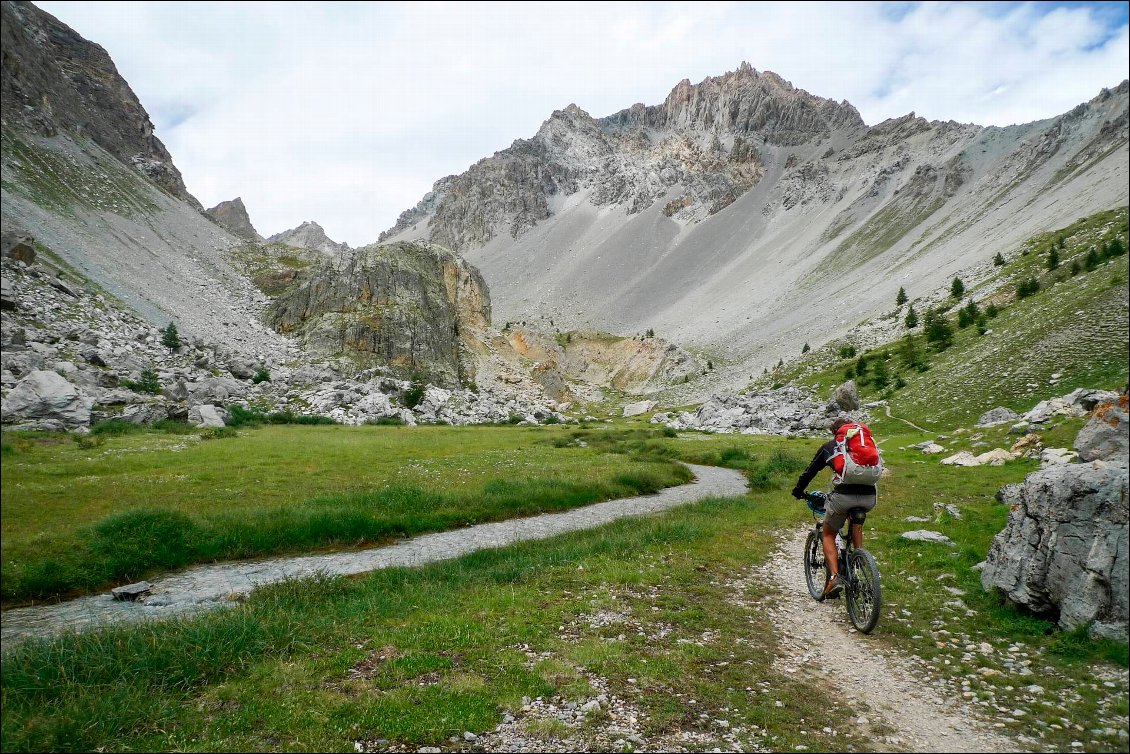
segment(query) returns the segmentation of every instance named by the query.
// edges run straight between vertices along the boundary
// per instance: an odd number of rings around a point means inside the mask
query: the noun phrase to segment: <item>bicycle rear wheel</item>
[[[810,532],[806,541],[804,552],[804,563],[806,582],[811,597],[817,601],[824,601],[824,586],[827,579],[821,533],[817,528]]]
[[[851,552],[848,557],[847,608],[851,622],[861,633],[870,633],[877,625],[881,610],[881,586],[879,569],[872,555],[863,548]]]

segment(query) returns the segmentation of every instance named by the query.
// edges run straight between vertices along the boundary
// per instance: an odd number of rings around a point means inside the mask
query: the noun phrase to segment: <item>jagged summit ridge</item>
[[[272,235],[267,240],[272,243],[279,243],[319,251],[329,256],[333,256],[351,250],[348,244],[335,242],[328,237],[324,230],[316,221],[305,221],[295,228]]]

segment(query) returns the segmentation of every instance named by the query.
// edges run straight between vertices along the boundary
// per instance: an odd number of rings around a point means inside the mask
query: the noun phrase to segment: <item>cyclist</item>
[[[871,484],[840,484],[834,486],[832,493],[827,498],[822,541],[829,577],[824,590],[824,597],[829,598],[839,597],[843,589],[839,574],[839,567],[835,538],[847,519],[849,509],[860,508],[869,511],[875,506],[877,499],[877,487]],[[810,464],[801,475],[791,494],[798,499],[805,499],[807,486],[824,467],[832,468],[832,459],[836,452],[836,440],[832,439],[820,447]],[[850,531],[853,547],[858,548],[862,546],[862,525],[853,522]],[[853,423],[848,419],[839,416],[831,422],[830,429],[834,437],[843,425]]]

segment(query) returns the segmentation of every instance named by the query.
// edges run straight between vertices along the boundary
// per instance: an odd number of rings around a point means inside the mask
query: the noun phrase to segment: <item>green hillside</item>
[[[908,305],[900,306],[886,318],[897,317],[903,336],[866,351],[847,340],[834,341],[759,379],[756,385],[799,383],[822,393],[848,377],[856,380],[864,401],[887,399],[893,413],[935,431],[973,422],[981,413],[1001,405],[1023,413],[1042,399],[1065,394],[1078,387],[1119,388],[1127,383],[1130,335],[1128,298],[1127,207],[1094,214],[1067,227],[1030,238],[1018,248],[1004,249],[995,274],[936,311],[953,335],[948,346],[944,338],[929,340],[925,311],[915,309],[920,323],[912,328],[905,327]],[[976,300],[976,311],[960,312]]]

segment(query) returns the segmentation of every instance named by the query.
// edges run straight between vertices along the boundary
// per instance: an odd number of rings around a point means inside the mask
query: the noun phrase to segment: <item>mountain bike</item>
[[[844,585],[844,596],[849,618],[853,626],[862,633],[870,633],[877,625],[881,609],[881,585],[879,569],[873,556],[864,548],[854,548],[851,543],[850,526],[854,523],[863,524],[866,519],[866,510],[856,508],[850,510],[844,529],[836,535],[840,578]],[[826,496],[822,491],[806,494],[805,499],[816,523],[806,539],[803,558],[807,585],[811,597],[818,602],[825,601],[824,588],[829,576],[822,543]]]

